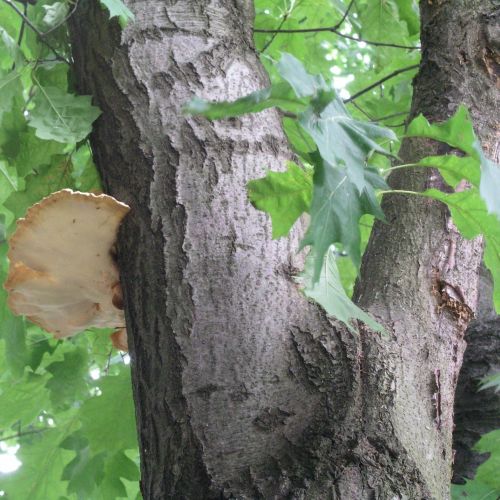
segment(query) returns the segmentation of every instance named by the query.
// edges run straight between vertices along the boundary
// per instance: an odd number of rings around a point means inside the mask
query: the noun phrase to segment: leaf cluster
[[[0,492],[5,499],[95,499],[136,498],[138,494],[138,453],[128,365],[124,364],[122,357],[112,349],[107,332],[91,331],[67,341],[56,341],[41,329],[22,318],[13,316],[6,304],[6,292],[0,287],[0,458],[15,455],[22,465],[15,471],[7,474],[0,471]],[[7,239],[15,228],[15,221],[24,215],[28,207],[50,193],[66,187],[84,191],[101,190],[87,138],[101,111],[91,103],[91,96],[77,96],[71,86],[71,76],[67,62],[71,57],[65,21],[76,5],[71,2],[54,2],[39,0],[33,5],[14,4],[26,19],[6,2],[0,3],[0,277],[2,284],[8,274]],[[127,15],[128,10],[117,0],[106,0],[111,15]]]

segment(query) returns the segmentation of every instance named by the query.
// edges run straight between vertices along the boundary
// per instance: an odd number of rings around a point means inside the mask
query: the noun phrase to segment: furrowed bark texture
[[[453,483],[465,483],[465,478],[470,479],[474,477],[477,468],[489,455],[473,451],[473,447],[482,435],[500,427],[500,393],[491,388],[479,391],[479,381],[486,376],[500,372],[500,320],[494,310],[492,302],[492,283],[490,273],[482,267],[480,278],[480,288],[477,318],[468,327],[465,338],[467,343],[464,359],[458,382],[455,401],[455,429],[453,439],[453,446],[456,451],[454,467]]]
[[[321,434],[344,417],[350,382],[349,363],[338,339],[318,308],[304,300],[292,278],[298,233],[287,240],[272,241],[267,219],[247,202],[245,182],[263,175],[266,168],[281,169],[290,154],[276,112],[267,112],[237,120],[215,122],[182,116],[181,105],[195,95],[213,99],[232,99],[267,85],[267,79],[251,46],[253,17],[251,2],[199,1],[185,2],[132,2],[136,20],[124,33],[110,26],[101,8],[87,2],[72,25],[76,70],[83,92],[92,93],[103,111],[93,137],[95,156],[108,191],[133,207],[120,237],[120,260],[132,359],[134,389],[142,463],[142,490],[144,498],[219,498],[227,496],[272,498],[308,488],[307,481],[314,479],[314,448],[321,444]],[[332,388],[340,393],[334,404],[330,401]]]
[[[247,203],[245,182],[263,175],[267,167],[278,171],[290,155],[276,112],[217,122],[182,116],[181,105],[195,95],[211,99],[233,99],[268,84],[252,46],[253,11],[250,1],[193,0],[188,2],[131,1],[136,21],[121,32],[93,2],[82,2],[71,26],[76,74],[82,92],[91,93],[103,111],[91,140],[106,189],[133,208],[119,236],[119,261],[125,300],[142,467],[141,489],[145,499],[178,498],[286,498],[329,499],[446,498],[450,474],[453,392],[464,345],[461,335],[466,326],[445,310],[438,315],[432,289],[434,266],[452,284],[461,286],[466,304],[474,305],[481,243],[462,242],[449,223],[447,213],[439,204],[419,203],[396,197],[386,200],[387,217],[395,226],[378,227],[363,269],[366,283],[358,289],[360,302],[385,322],[392,333],[389,340],[364,331],[357,338],[330,323],[317,308],[302,298],[291,276],[301,263],[295,256],[300,226],[288,240],[272,241],[267,219]],[[429,99],[422,75],[414,109],[429,112],[432,119],[445,119],[458,104],[454,78],[435,65],[431,48],[425,55],[423,71],[438,71],[441,87]],[[418,173],[400,181],[420,188],[428,180]],[[462,3],[468,23],[479,2]],[[483,139],[490,127],[487,112],[479,122]],[[448,71],[465,71],[450,54]],[[456,256],[448,272],[443,271],[453,246]],[[407,147],[408,154],[423,154],[423,145]],[[444,6],[435,6],[433,16],[444,16]],[[424,43],[435,44],[429,32]],[[438,95],[449,91],[448,102]]]
[[[476,308],[481,241],[464,241],[457,233],[444,206],[434,202],[411,197],[389,195],[383,205],[389,224],[377,224],[364,259],[361,284],[357,289],[359,304],[392,325],[394,342],[381,348],[386,354],[381,358],[379,348],[365,356],[365,363],[374,364],[385,358],[387,377],[393,381],[394,391],[385,390],[392,406],[390,419],[395,440],[403,444],[417,463],[433,497],[447,498],[453,458],[452,443],[454,393],[466,343],[463,337],[467,322],[460,318],[440,297],[440,288],[445,282],[458,292],[457,296],[472,309]],[[463,103],[470,109],[476,130],[488,155],[498,161],[499,140],[498,127],[498,61],[499,57],[498,14],[493,1],[462,0],[453,2],[421,2],[421,22],[422,64],[414,85],[413,116],[421,112],[431,121],[441,121],[447,118]],[[404,170],[391,175],[391,185],[395,188],[419,191],[431,187],[444,188],[443,184],[436,172]],[[447,150],[442,146],[433,146],[423,141],[407,141],[400,152],[404,162],[417,160],[433,151],[441,154]],[[373,393],[384,393],[383,387],[373,379]]]

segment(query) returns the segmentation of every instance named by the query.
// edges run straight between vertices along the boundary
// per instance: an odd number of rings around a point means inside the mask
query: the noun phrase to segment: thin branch
[[[41,433],[49,429],[51,427],[46,427],[48,428],[43,428],[39,429],[24,431],[20,431],[14,434],[3,437],[0,438],[0,442],[18,438],[23,437],[27,435],[29,435]]]
[[[331,28],[335,31],[338,30],[340,28],[346,19],[355,1],[356,0],[351,0],[343,16],[339,22]]]
[[[3,0],[3,2],[10,6],[23,20],[26,24],[37,36],[39,40],[43,43],[53,52],[57,59],[69,65],[70,63],[68,60],[58,53],[58,51],[46,40],[44,38],[45,33],[41,32],[17,6],[10,0]]]
[[[26,22],[25,23],[24,17],[22,20],[18,38],[17,43],[17,44],[20,49],[22,42],[22,41],[24,34]],[[28,1],[24,5],[24,15],[27,16]],[[16,61],[14,61],[11,68],[11,71],[15,71],[14,70],[16,66]]]
[[[17,44],[20,48],[21,45],[25,29],[25,26],[26,22],[24,18],[23,17],[22,21],[18,38]],[[24,15],[26,18],[27,14],[28,3],[27,1],[24,5]]]
[[[395,71],[365,88],[359,91],[352,96],[345,100],[344,99],[344,103],[349,103],[365,93],[375,88],[383,83],[388,80],[404,72],[412,70],[418,68],[420,64],[415,64]]]
[[[262,53],[263,52],[272,44],[275,39],[277,35],[277,33],[274,33],[272,37],[266,42],[264,46],[260,52]],[[287,11],[284,15],[278,27],[278,29],[281,29],[283,25],[286,21],[290,13],[290,11]]]
[[[373,117],[360,106],[355,102],[351,102],[352,105],[356,108],[363,114],[371,121],[376,121]]]
[[[336,26],[332,26],[330,27],[309,28],[297,29],[261,29],[255,28],[253,31],[257,33],[292,34],[328,32],[336,34],[338,36],[343,37],[358,42],[362,42],[370,45],[397,48],[411,50],[420,50],[420,46],[410,46],[384,42],[380,42],[363,39],[359,37],[356,37],[340,32]]]
[[[377,118],[373,118],[371,121],[377,122],[378,121],[383,121],[392,118],[400,116],[406,115],[410,112],[408,111],[401,111],[403,112],[399,112],[388,115],[381,117]]]

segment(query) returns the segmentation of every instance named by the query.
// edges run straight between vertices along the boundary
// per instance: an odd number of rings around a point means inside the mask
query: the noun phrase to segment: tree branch
[[[14,434],[9,435],[4,437],[0,437],[0,442],[18,438],[28,435],[36,434],[41,433],[49,429],[49,427],[44,428],[25,431],[20,431]]]
[[[268,31],[273,33],[273,35],[260,52],[264,52],[273,42],[279,33],[283,32],[282,27],[290,15],[291,11],[287,11],[284,15],[277,29]],[[355,0],[351,0],[349,4],[340,21],[336,25],[331,28],[337,30],[343,24],[349,13],[349,12],[353,5]],[[264,33],[266,30],[259,31],[261,30],[254,29],[254,32],[260,32]]]
[[[57,59],[69,65],[70,63],[64,56],[60,55],[56,49],[43,37],[47,34],[42,32],[29,20],[28,16],[23,13],[11,0],[3,0],[3,2],[10,6],[23,20],[26,25],[35,33],[40,41],[44,44],[53,52]]]
[[[395,71],[365,88],[359,91],[352,96],[345,100],[344,99],[344,103],[348,103],[351,102],[360,96],[378,86],[384,82],[404,72],[412,70],[418,68],[420,64],[415,64]]]
[[[307,28],[301,29],[253,29],[254,33],[264,33],[285,34],[291,34],[329,32],[336,34],[338,36],[358,42],[362,42],[370,45],[397,48],[411,50],[420,50],[420,46],[410,46],[391,43],[372,41],[342,33],[338,29],[337,25],[330,27]]]

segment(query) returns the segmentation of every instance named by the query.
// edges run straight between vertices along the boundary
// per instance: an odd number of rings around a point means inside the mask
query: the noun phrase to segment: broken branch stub
[[[28,209],[25,218],[17,220],[17,228],[9,243],[10,271],[4,286],[9,294],[8,305],[15,314],[25,315],[29,320],[60,338],[71,336],[90,327],[123,328],[125,323],[119,281],[119,272],[112,253],[120,223],[131,208],[106,194],[97,195],[64,189],[50,195]]]

